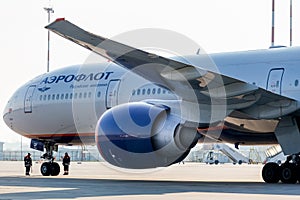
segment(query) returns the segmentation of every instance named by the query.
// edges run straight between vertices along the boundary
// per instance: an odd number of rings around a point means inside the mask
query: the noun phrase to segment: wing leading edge
[[[184,100],[208,106],[212,104],[221,105],[225,104],[229,114],[233,111],[237,111],[243,114],[239,116],[246,115],[256,119],[270,119],[275,118],[292,113],[299,109],[298,102],[292,99],[282,96],[276,94],[248,83],[214,72],[205,69],[205,66],[199,67],[177,61],[138,49],[126,45],[94,34],[88,32],[75,25],[68,21],[63,19],[59,19],[45,27],[57,34],[82,46],[140,75],[148,80],[171,89]],[[191,92],[196,96],[191,97]]]

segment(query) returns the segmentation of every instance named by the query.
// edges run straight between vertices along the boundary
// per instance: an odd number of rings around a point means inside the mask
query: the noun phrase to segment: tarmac
[[[34,164],[32,170],[31,176],[25,176],[25,169],[22,162],[16,161],[0,161],[0,200],[15,199],[107,199],[118,199],[143,200],[151,199],[176,200],[183,199],[187,200],[194,199],[204,199],[233,200],[238,199],[249,200],[270,199],[274,200],[291,199],[300,199],[300,184],[268,184],[264,183],[261,177],[261,170],[264,165],[249,165],[245,164],[241,165],[226,164],[214,165],[210,165],[195,163],[176,164],[170,167],[151,170],[125,170],[113,168],[104,162],[84,162],[80,164],[72,162],[70,168],[70,173],[67,177],[61,174],[55,177],[43,177],[40,173],[40,162]]]

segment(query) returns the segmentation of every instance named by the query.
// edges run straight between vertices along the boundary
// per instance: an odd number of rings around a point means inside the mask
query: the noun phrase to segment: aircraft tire
[[[60,167],[58,163],[54,162],[52,163],[51,164],[51,176],[57,176],[60,172]]]
[[[49,176],[51,173],[51,166],[49,162],[44,162],[41,166],[40,170],[42,175],[45,176]]]
[[[296,168],[297,174],[297,179],[300,184],[300,165],[298,164]]]
[[[288,183],[293,184],[297,182],[297,177],[298,179],[297,172],[296,164],[292,163],[285,163],[280,166],[281,170],[280,171],[280,176],[281,182],[286,183]]]
[[[262,176],[263,180],[267,183],[278,183],[280,178],[280,168],[278,164],[276,163],[271,163],[273,162],[265,164],[262,170]]]

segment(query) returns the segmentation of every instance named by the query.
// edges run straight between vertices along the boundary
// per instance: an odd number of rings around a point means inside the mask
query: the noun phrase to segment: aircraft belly
[[[214,126],[204,129],[199,128],[198,131],[201,134],[206,137],[201,138],[200,142],[225,142],[237,144],[252,145],[277,144],[278,142],[274,132],[278,122],[277,120],[256,120],[240,119],[229,117],[227,117],[224,122],[222,122]]]
[[[34,139],[49,141],[52,141],[58,144],[77,145],[83,145],[81,144],[87,145],[91,145],[95,144],[95,133],[79,133],[75,132],[77,133],[54,133],[44,134],[46,133],[40,134],[25,134],[24,136],[29,138]]]
[[[225,122],[226,126],[230,126],[235,129],[245,132],[250,132],[263,133],[274,132],[276,127],[278,123],[278,120],[260,120],[242,119],[230,117],[226,117],[225,120]]]

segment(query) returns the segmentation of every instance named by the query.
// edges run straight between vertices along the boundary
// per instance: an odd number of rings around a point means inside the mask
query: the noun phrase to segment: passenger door
[[[27,113],[32,113],[32,100],[34,92],[36,88],[36,85],[32,85],[30,86],[29,86],[26,92],[24,102],[24,112]]]
[[[108,85],[106,95],[106,108],[109,109],[114,106],[118,104],[118,96],[120,81],[119,79],[117,80],[111,80]]]
[[[284,72],[284,68],[274,68],[270,70],[268,76],[267,85],[266,89],[272,92],[277,94],[281,94],[282,90],[282,80]]]

